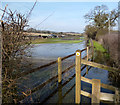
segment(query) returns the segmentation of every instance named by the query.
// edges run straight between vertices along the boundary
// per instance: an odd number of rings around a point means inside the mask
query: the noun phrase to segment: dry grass
[[[106,35],[102,37],[103,41],[103,44],[104,46],[108,51],[110,55],[111,59],[113,59],[116,64],[120,63],[118,62],[119,60],[119,51],[118,47],[119,43],[118,33],[112,33],[109,35],[110,34],[106,34]]]

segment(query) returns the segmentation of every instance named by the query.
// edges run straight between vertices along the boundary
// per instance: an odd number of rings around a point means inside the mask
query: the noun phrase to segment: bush
[[[30,43],[31,43],[30,39],[27,39],[23,33],[24,29],[28,24],[27,16],[21,14],[16,12],[17,11],[13,12],[9,9],[10,10],[6,12],[5,9],[2,16],[1,26],[2,30],[2,33],[2,67],[2,102],[5,103],[15,103],[17,98],[18,98],[17,87],[14,80],[19,76],[22,71],[22,69],[21,69],[23,65],[20,63],[24,61],[24,59],[23,58],[29,53],[26,51],[25,50],[30,47]],[[14,83],[13,84],[13,85],[10,84]]]
[[[110,57],[114,62],[116,62],[117,65],[119,65],[118,62],[119,64],[118,60],[119,62],[119,57],[118,44],[119,46],[118,41],[118,33],[113,33],[109,34],[111,35],[107,34],[102,37],[103,39],[103,45],[105,48],[106,50],[107,48],[108,53],[109,51]]]

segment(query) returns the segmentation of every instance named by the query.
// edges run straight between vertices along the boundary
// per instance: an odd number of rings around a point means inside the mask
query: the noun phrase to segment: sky
[[[59,32],[80,32],[80,33],[84,32],[85,26],[90,23],[88,23],[87,24],[85,18],[84,20],[84,15],[90,11],[96,6],[104,4],[104,5],[108,6],[109,10],[108,11],[112,10],[116,8],[117,10],[118,6],[118,2],[37,2],[37,3],[34,9],[33,10],[31,15],[29,19],[29,26],[33,28],[35,28],[41,30],[47,30]],[[7,3],[8,5],[7,9],[8,8],[9,8],[14,11],[15,9],[16,11],[21,13],[26,14],[29,12],[32,7],[34,3],[35,2],[19,2],[11,1],[13,2],[8,2],[8,0],[5,2],[0,2],[0,8],[4,8]],[[117,29],[117,25],[116,28],[114,29]]]

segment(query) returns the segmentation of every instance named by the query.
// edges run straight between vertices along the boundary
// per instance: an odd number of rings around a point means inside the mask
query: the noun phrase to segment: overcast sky
[[[95,6],[101,5],[103,4],[108,6],[109,10],[109,11],[116,8],[117,10],[118,6],[118,2],[37,2],[37,3],[33,11],[32,12],[31,16],[29,20],[30,21],[29,23],[30,27],[36,28],[42,30],[58,31],[59,32],[63,31],[64,32],[84,32],[84,29],[85,27],[88,23],[85,22],[84,15],[93,9],[94,9]],[[16,10],[24,14],[28,13],[29,11],[32,7],[34,3],[34,2],[0,2],[0,7],[3,8],[4,8],[6,4],[8,4],[8,8],[13,9],[11,10]],[[9,0],[5,0],[7,1]],[[42,22],[43,21],[45,22]]]

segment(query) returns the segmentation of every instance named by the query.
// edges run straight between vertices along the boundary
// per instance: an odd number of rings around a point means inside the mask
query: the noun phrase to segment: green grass
[[[38,44],[51,43],[79,43],[83,41],[81,40],[62,40],[59,38],[51,38],[49,39],[37,39],[32,41],[32,44]]]
[[[104,47],[96,41],[93,41],[94,46],[96,47],[95,50],[103,52],[106,52],[106,48],[105,50]]]
[[[95,48],[94,49],[101,52],[106,52],[106,49],[100,44],[96,41],[93,40],[93,44]],[[89,44],[90,44],[90,43],[89,42]]]
[[[105,63],[109,60],[110,56],[108,52],[107,54],[107,51],[101,44],[96,41],[93,40],[93,44],[95,48],[94,49],[95,52],[94,59],[95,62],[104,64]],[[90,46],[90,41],[89,44]]]

